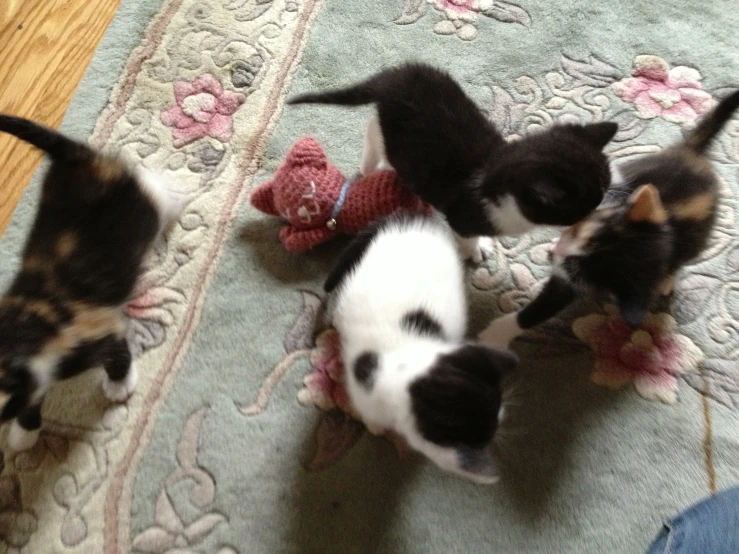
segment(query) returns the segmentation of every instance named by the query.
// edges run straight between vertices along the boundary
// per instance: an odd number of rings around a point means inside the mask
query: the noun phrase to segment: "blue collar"
[[[336,227],[336,221],[338,217],[346,199],[347,192],[351,184],[350,181],[347,180],[343,185],[340,191],[339,197],[334,205],[333,210],[329,219],[326,224],[330,230],[334,230]]]

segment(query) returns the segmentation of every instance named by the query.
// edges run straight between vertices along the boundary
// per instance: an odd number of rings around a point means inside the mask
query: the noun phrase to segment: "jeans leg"
[[[739,486],[718,493],[692,506],[665,524],[645,554],[739,554]]]

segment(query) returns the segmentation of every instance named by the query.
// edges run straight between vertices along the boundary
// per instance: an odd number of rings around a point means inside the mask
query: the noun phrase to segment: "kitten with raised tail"
[[[103,366],[105,373],[103,392],[111,401],[123,401],[133,392],[137,377],[125,336],[126,325],[122,308],[132,292],[144,257],[155,238],[178,217],[187,200],[145,169],[130,170],[119,158],[101,154],[50,129],[21,118],[0,114],[0,131],[13,135],[46,152],[52,162],[43,181],[38,211],[24,250],[20,269],[0,301],[0,422],[13,419],[8,434],[8,445],[14,450],[28,449],[37,441],[41,424],[41,407],[48,390],[55,381],[74,376],[94,366]]]
[[[739,90],[721,101],[689,135],[686,140],[659,153],[643,157],[616,167],[616,178],[601,207],[583,221],[567,229],[551,251],[553,274],[538,296],[522,310],[495,320],[478,337],[490,344],[506,345],[524,331],[550,319],[572,302],[580,291],[595,291],[614,295],[625,323],[634,328],[641,327],[654,297],[671,295],[678,270],[698,257],[706,247],[716,218],[720,185],[705,151],[739,106]]]
[[[397,66],[380,72],[364,81],[343,89],[305,94],[289,99],[288,104],[319,103],[353,106],[375,103],[379,119],[371,121],[368,127],[362,161],[364,171],[388,166],[394,168],[404,185],[443,214],[458,237],[465,257],[478,262],[490,248],[492,235],[519,235],[538,225],[570,225],[580,220],[598,206],[610,181],[609,166],[602,151],[618,130],[616,123],[606,122],[584,125],[556,125],[509,143],[449,74],[428,65],[415,63]]]
[[[392,431],[404,438],[411,448],[425,455],[441,468],[482,484],[494,483],[499,477],[491,448],[502,408],[502,379],[516,368],[517,358],[511,352],[464,341],[467,319],[463,265],[450,232],[443,222],[430,217],[401,214],[376,223],[352,242],[325,283],[325,291],[334,293],[333,323],[339,334],[348,390],[353,406],[367,426],[374,431]]]

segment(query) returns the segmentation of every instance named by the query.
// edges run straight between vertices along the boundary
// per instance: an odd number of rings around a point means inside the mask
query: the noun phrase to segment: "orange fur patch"
[[[74,318],[71,324],[65,332],[67,332],[74,336],[77,342],[83,342],[101,339],[110,335],[114,335],[118,337],[122,337],[125,330],[125,325],[120,308],[114,307],[95,307],[80,303],[73,303],[71,307],[74,314]]]
[[[651,184],[647,184],[639,187],[634,191],[629,199],[631,206],[627,212],[627,216],[630,221],[637,222],[648,222],[656,224],[664,223],[667,219],[667,213],[661,202],[657,188]]]
[[[48,265],[41,256],[34,255],[28,255],[23,261],[23,269],[28,271],[35,272],[40,271],[46,269]]]
[[[57,241],[55,248],[57,255],[61,258],[66,258],[76,249],[78,241],[76,235],[72,232],[64,232]]]
[[[678,219],[700,221],[706,219],[712,212],[717,200],[716,196],[711,193],[703,193],[668,207],[670,215]]]
[[[16,297],[5,297],[0,303],[0,305],[7,306],[14,306],[26,312],[31,312],[52,324],[57,324],[59,320],[58,314],[54,309],[51,304],[43,300],[28,300],[24,298]]]
[[[104,182],[112,182],[120,179],[126,174],[124,167],[118,159],[110,157],[98,156],[93,161],[91,166],[94,173]]]

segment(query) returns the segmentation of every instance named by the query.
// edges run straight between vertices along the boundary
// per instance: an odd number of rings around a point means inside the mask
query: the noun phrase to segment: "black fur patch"
[[[405,330],[411,333],[444,339],[444,332],[441,324],[422,308],[420,308],[404,315],[401,320],[401,327]]]
[[[492,349],[481,345],[471,344],[462,347],[447,355],[441,356],[428,374],[416,380],[410,387],[412,407],[420,433],[428,440],[442,446],[466,446],[480,449],[491,441],[497,428],[499,411],[502,399],[500,380],[517,364],[517,358],[511,352]]]
[[[405,186],[446,215],[451,227],[461,236],[505,234],[509,232],[488,218],[484,201],[496,201],[506,195],[514,195],[525,217],[534,224],[570,225],[582,219],[598,205],[610,181],[610,173],[603,149],[617,131],[617,124],[608,122],[588,125],[558,125],[509,144],[460,86],[448,73],[425,64],[411,63],[384,70],[360,83],[339,90],[311,93],[292,99],[288,103],[321,103],[345,105],[376,104],[388,160]]]
[[[355,361],[353,367],[354,375],[358,382],[368,389],[372,387],[375,373],[378,367],[378,355],[374,352],[369,351],[361,354]]]
[[[529,329],[552,318],[569,305],[575,298],[575,288],[565,279],[556,275],[551,277],[542,290],[533,301],[523,308],[516,316],[517,322],[521,329]]]

